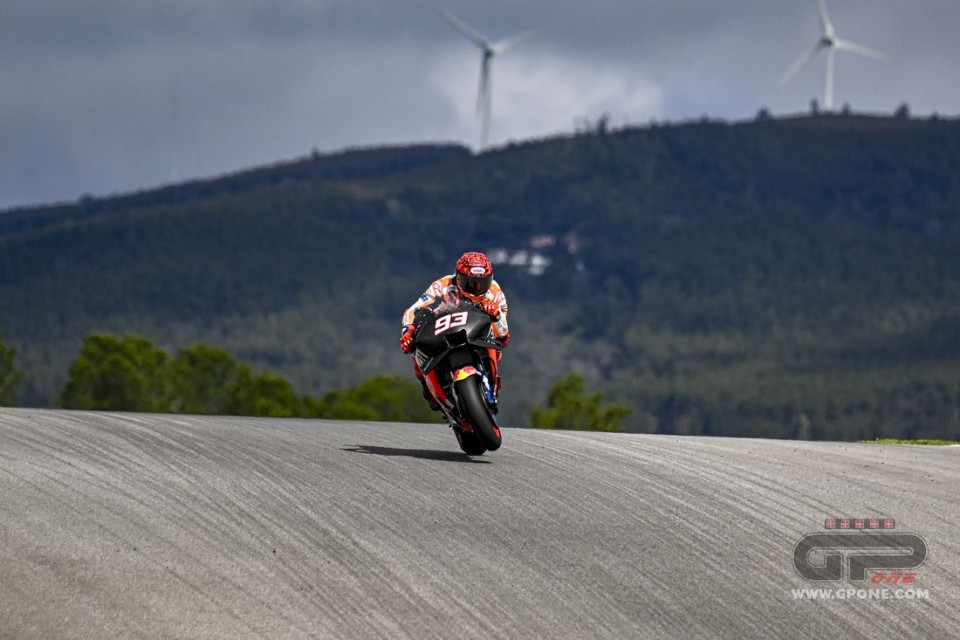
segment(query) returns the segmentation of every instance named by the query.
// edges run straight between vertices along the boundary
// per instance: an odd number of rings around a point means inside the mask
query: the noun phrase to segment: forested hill
[[[482,249],[495,258],[497,277],[509,295],[514,340],[505,359],[505,424],[525,424],[527,406],[543,403],[546,388],[571,369],[634,410],[626,424],[631,430],[786,437],[865,438],[886,435],[960,437],[960,120],[822,115],[731,124],[712,121],[590,132],[508,146],[477,155],[457,146],[420,146],[349,151],[136,194],[0,214],[0,327],[28,375],[23,401],[34,406],[53,403],[84,335],[92,331],[141,334],[170,349],[205,341],[291,379],[303,393],[320,393],[382,373],[411,373],[397,346],[400,314],[434,277],[449,272],[463,250]]]

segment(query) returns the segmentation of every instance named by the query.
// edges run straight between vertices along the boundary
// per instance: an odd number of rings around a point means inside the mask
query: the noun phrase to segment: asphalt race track
[[[473,460],[461,454],[445,426],[240,418],[114,414],[2,409],[0,413],[0,638],[755,638],[960,637],[960,448],[505,430],[502,450]],[[918,534],[927,544],[927,558],[910,585],[873,586],[868,582],[809,583],[794,569],[793,550],[802,535],[824,531],[825,519],[832,517],[894,517],[896,531]],[[792,589],[828,588],[833,600],[795,599]]]

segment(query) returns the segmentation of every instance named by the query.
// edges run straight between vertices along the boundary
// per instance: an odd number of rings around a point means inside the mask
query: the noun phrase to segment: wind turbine
[[[880,60],[888,59],[884,54],[851,42],[841,39],[836,36],[834,27],[829,18],[824,0],[817,0],[819,15],[822,31],[821,35],[810,50],[799,58],[786,72],[780,80],[780,84],[784,85],[822,49],[826,49],[826,70],[824,90],[824,108],[828,111],[832,111],[833,105],[834,75],[834,58],[836,50],[845,51]]]
[[[441,9],[440,13],[444,19],[480,48],[482,52],[482,58],[477,105],[477,115],[482,118],[481,148],[486,148],[488,139],[491,113],[491,63],[494,56],[503,53],[537,34],[539,29],[531,30],[503,40],[492,42],[451,13]]]

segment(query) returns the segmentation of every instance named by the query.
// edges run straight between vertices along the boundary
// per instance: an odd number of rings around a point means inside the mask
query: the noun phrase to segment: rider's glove
[[[496,320],[500,317],[500,305],[496,301],[488,299],[483,299],[479,305],[480,309]]]
[[[414,341],[415,327],[412,325],[405,325],[403,328],[400,340],[400,346],[404,354],[410,354],[414,349]]]

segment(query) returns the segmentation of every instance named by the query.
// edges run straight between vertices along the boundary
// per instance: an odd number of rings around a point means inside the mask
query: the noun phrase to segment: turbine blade
[[[496,54],[500,54],[539,34],[543,30],[539,29],[533,29],[512,37],[497,42],[492,44],[492,49]]]
[[[885,54],[845,40],[836,39],[835,46],[837,49],[880,60],[888,60],[889,58]]]
[[[484,50],[490,50],[492,47],[491,43],[483,36],[457,17],[445,10],[440,9],[441,16],[471,41]]]
[[[834,28],[829,18],[826,7],[825,0],[817,0],[818,6],[818,12],[823,34],[832,35],[834,31]]]
[[[817,41],[811,49],[796,60],[780,79],[780,84],[785,85],[789,80],[795,74],[815,56],[817,52],[825,46],[821,41]]]

